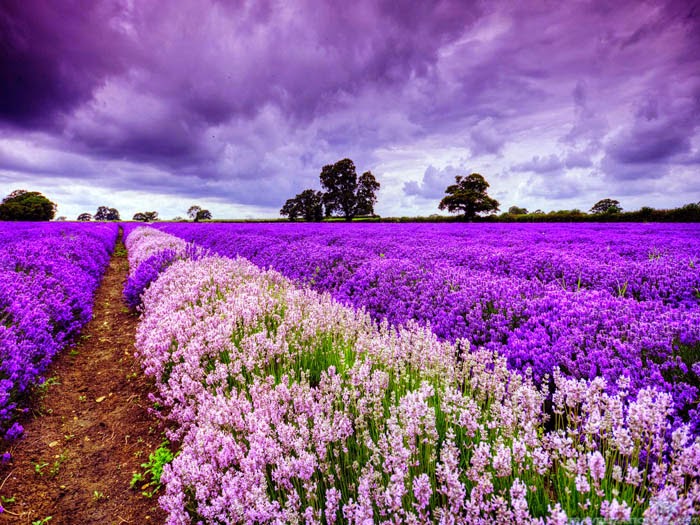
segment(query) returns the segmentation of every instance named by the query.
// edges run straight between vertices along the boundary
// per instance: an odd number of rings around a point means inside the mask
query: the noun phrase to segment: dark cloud
[[[91,98],[93,91],[107,75],[122,71],[129,54],[128,46],[122,33],[110,23],[122,7],[118,2],[96,2],[33,0],[7,0],[0,4],[0,96],[0,119],[15,125],[23,126],[50,125],[57,114],[69,112]]]
[[[658,179],[669,173],[674,164],[691,164],[696,154],[693,150],[692,140],[700,124],[700,80],[694,96],[679,96],[663,88],[660,95],[647,96],[639,103],[632,119],[626,127],[611,137],[605,146],[605,155],[602,162],[602,168],[609,178],[630,181],[637,181],[645,179]]]
[[[606,147],[606,151],[613,161],[623,164],[639,164],[661,162],[680,154],[689,152],[691,148],[691,139],[696,128],[700,123],[697,118],[700,114],[700,105],[697,100],[691,100],[675,105],[669,103],[668,107],[660,112],[656,98],[650,98],[641,105],[636,113],[633,123],[626,129],[613,136]]]
[[[454,177],[450,164],[489,166],[487,171],[507,177],[530,173],[539,198],[568,199],[589,187],[580,181],[583,171],[608,180],[639,181],[683,174],[698,162],[699,10],[689,2],[493,2],[453,0],[413,2],[298,0],[294,2],[213,0],[6,0],[0,7],[0,143],[34,145],[33,158],[0,154],[0,168],[27,178],[33,173],[55,176],[63,169],[88,182],[99,171],[112,188],[122,184],[166,194],[221,197],[232,202],[273,207],[306,187],[316,187],[320,166],[349,156],[361,171],[386,167],[398,193],[425,200],[439,198]],[[430,163],[448,168],[428,167],[420,181],[405,181],[405,174]],[[561,190],[551,192],[544,181],[562,175]]]

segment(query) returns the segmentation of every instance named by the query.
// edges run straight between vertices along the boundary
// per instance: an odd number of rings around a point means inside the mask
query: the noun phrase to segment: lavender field
[[[294,522],[321,523],[454,523],[505,522],[564,523],[568,517],[645,518],[651,523],[682,522],[697,513],[700,502],[700,446],[697,411],[700,359],[700,229],[694,225],[309,225],[163,224],[128,232],[131,275],[124,293],[142,313],[136,348],[146,373],[156,379],[158,402],[174,425],[169,438],[180,444],[178,456],[164,471],[165,494],[160,498],[171,523]]]
[[[22,411],[29,389],[43,380],[41,376],[55,355],[73,341],[80,328],[91,319],[93,296],[107,265],[117,237],[118,227],[114,224],[106,225],[23,223],[0,223],[0,429],[8,441],[22,434],[22,426],[14,420]]]
[[[428,325],[439,339],[455,343],[465,338],[472,347],[495,351],[507,358],[510,367],[522,371],[530,368],[537,382],[558,366],[566,376],[581,379],[605,378],[613,387],[618,376],[628,377],[633,391],[652,384],[672,394],[677,415],[691,422],[695,433],[700,432],[700,416],[697,411],[700,349],[700,228],[696,225],[383,225],[214,225],[172,224],[160,226],[163,230],[228,257],[242,256],[262,268],[273,268],[300,285],[327,292],[344,305],[365,309],[375,320],[385,320],[393,327],[414,319],[419,325]]]

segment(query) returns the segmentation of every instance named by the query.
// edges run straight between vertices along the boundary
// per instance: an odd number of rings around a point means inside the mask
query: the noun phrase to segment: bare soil
[[[157,506],[157,496],[150,500],[129,486],[133,473],[142,470],[141,465],[162,441],[162,425],[149,410],[148,394],[152,386],[142,373],[133,355],[137,319],[127,308],[122,298],[122,288],[128,274],[128,263],[121,237],[95,298],[93,318],[75,345],[64,350],[47,372],[48,383],[31,394],[31,411],[22,423],[26,429],[24,437],[10,446],[13,459],[9,464],[0,466],[0,494],[5,512],[0,515],[0,525],[46,523],[50,525],[69,524],[134,524],[163,523],[166,515]]]

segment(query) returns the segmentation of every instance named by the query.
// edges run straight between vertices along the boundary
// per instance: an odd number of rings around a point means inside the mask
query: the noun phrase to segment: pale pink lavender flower
[[[445,523],[524,522],[528,520],[527,484],[569,471],[580,496],[591,497],[589,479],[602,484],[608,468],[619,477],[624,474],[605,462],[604,452],[630,442],[628,457],[636,458],[644,439],[667,454],[670,467],[651,477],[629,464],[624,482],[640,485],[651,481],[661,509],[665,485],[676,489],[683,509],[698,501],[695,481],[685,490],[684,475],[692,472],[699,445],[678,430],[670,450],[664,445],[665,421],[672,407],[667,398],[651,390],[628,402],[616,394],[609,394],[603,381],[570,380],[555,372],[554,412],[568,416],[567,426],[546,431],[543,407],[547,395],[519,373],[508,370],[506,358],[488,350],[468,351],[437,340],[430,330],[411,324],[399,329],[374,325],[366,314],[339,305],[329,297],[298,289],[275,272],[262,271],[243,260],[205,258],[175,262],[144,294],[144,311],[137,338],[138,353],[146,372],[156,379],[158,399],[175,425],[168,435],[180,442],[180,453],[164,472],[165,493],[160,503],[168,511],[168,523],[189,523],[189,511],[213,522],[314,522],[322,519],[358,523],[440,520]],[[547,523],[557,523],[566,518],[563,508],[578,516],[597,506],[568,504],[569,494],[555,494],[562,502],[548,503]],[[305,359],[325,359],[324,353],[334,353],[331,365],[317,373],[299,364]],[[624,512],[623,504],[612,500],[603,507],[608,514]],[[437,426],[437,407],[443,410],[444,428]],[[322,483],[326,488],[324,502],[318,494]],[[365,459],[351,453],[361,448]]]
[[[626,522],[630,520],[631,510],[625,501],[619,502],[614,497],[612,501],[603,501],[601,504],[601,517],[610,520],[622,522]]]

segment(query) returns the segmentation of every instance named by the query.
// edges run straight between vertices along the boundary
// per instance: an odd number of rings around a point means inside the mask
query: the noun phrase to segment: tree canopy
[[[594,204],[590,211],[591,213],[596,214],[607,214],[620,213],[622,210],[622,208],[619,201],[614,199],[607,198],[601,200]]]
[[[333,164],[323,166],[320,176],[320,181],[323,191],[308,189],[292,198],[287,200],[280,211],[281,215],[289,217],[291,221],[301,216],[308,221],[317,221],[322,219],[324,208],[326,218],[335,215],[349,220],[358,215],[373,215],[377,199],[376,194],[380,187],[379,183],[370,171],[363,173],[358,179],[355,166],[351,159],[345,158]]]
[[[323,166],[320,176],[321,185],[324,190],[323,197],[323,203],[325,207],[326,216],[338,213],[347,220],[351,220],[355,216],[357,200],[356,192],[358,187],[356,170],[353,161],[347,158],[339,161],[334,164]]]
[[[97,210],[93,217],[94,220],[99,221],[119,221],[120,217],[119,210],[105,206],[100,206]]]
[[[441,210],[446,209],[451,213],[461,212],[466,219],[471,219],[477,216],[477,214],[495,212],[499,210],[499,202],[488,195],[487,190],[490,186],[483,176],[477,173],[473,173],[466,177],[459,175],[455,177],[455,183],[447,187],[445,191],[446,195],[441,201],[438,206]]]
[[[307,189],[298,194],[293,198],[287,200],[280,211],[280,215],[286,216],[292,221],[299,217],[303,217],[307,221],[321,221],[323,217],[323,213],[322,192],[311,189]]]
[[[198,212],[202,210],[201,206],[195,205],[194,205],[189,208],[187,212],[187,216],[191,219],[195,220]]]
[[[47,221],[53,219],[56,213],[57,205],[51,201],[42,194],[38,192],[19,189],[14,191],[4,198],[0,206],[0,220],[9,221]]]
[[[78,214],[77,220],[83,222],[87,222],[92,220],[92,214],[86,212],[79,215]]]
[[[512,215],[525,215],[529,213],[527,209],[523,207],[513,206],[512,206],[508,209],[508,213]]]
[[[188,209],[187,214],[194,222],[198,222],[202,220],[211,220],[212,216],[210,210],[204,209],[197,205],[193,205]]]
[[[361,175],[358,182],[356,212],[357,215],[374,215],[374,206],[377,200],[376,193],[380,188],[380,184],[371,172],[370,170]]]
[[[158,221],[158,211],[148,211],[146,212],[138,212],[134,215],[132,220],[136,221],[147,222]]]
[[[202,209],[197,212],[194,221],[197,222],[204,220],[210,220],[212,219],[212,215],[210,211],[206,209]]]

